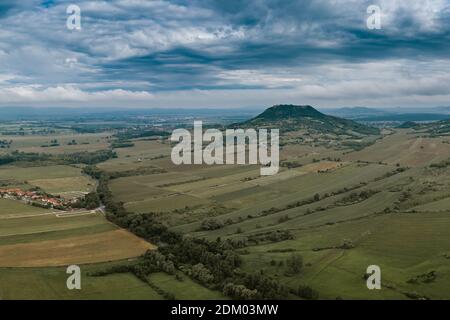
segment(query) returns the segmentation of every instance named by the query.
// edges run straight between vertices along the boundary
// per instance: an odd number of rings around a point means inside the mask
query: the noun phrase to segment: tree
[[[223,223],[222,222],[217,220],[218,219],[211,218],[203,220],[201,227],[202,230],[214,230],[219,229],[223,227]]]
[[[288,273],[293,274],[299,274],[303,267],[303,257],[298,254],[292,254],[291,257],[286,260],[286,264]]]
[[[201,263],[194,265],[191,270],[190,275],[204,284],[210,284],[214,282],[214,277],[211,273],[208,268],[207,268]]]
[[[89,210],[97,208],[100,206],[100,201],[97,193],[95,192],[90,192],[92,193],[88,193],[85,197],[85,208]]]
[[[319,298],[319,295],[317,291],[308,286],[304,285],[300,285],[297,291],[297,295],[302,298],[311,300],[315,300]]]

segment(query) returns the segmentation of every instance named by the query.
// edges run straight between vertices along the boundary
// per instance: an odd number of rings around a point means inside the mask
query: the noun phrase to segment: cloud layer
[[[450,105],[450,0],[344,0],[237,0],[233,1],[211,0],[119,0],[103,1],[27,0],[21,1],[3,0],[0,5],[0,105],[164,107],[216,107],[265,106],[277,103],[311,104],[326,107],[356,105],[385,106],[405,106]],[[66,8],[73,3],[81,7],[82,30],[67,30],[66,25]],[[366,27],[367,7],[373,3],[382,9],[382,30],[370,30]]]

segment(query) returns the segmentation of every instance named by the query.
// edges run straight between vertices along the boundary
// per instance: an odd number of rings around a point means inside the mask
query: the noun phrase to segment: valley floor
[[[110,173],[156,169],[155,173],[130,175],[110,180],[109,186],[114,198],[122,202],[128,211],[140,214],[153,212],[171,229],[187,236],[210,239],[228,239],[244,244],[238,251],[243,259],[242,269],[249,272],[260,271],[294,290],[300,286],[309,286],[318,292],[320,299],[450,299],[450,167],[429,167],[450,157],[448,138],[423,138],[407,130],[398,131],[359,151],[329,149],[291,144],[282,150],[282,160],[296,163],[295,169],[283,167],[278,176],[260,177],[258,166],[174,166],[170,160],[170,144],[159,141],[133,140],[135,146],[117,149],[118,157],[98,164],[100,169]],[[152,286],[160,288],[180,299],[225,299],[222,293],[208,288],[184,274],[182,280],[161,272],[150,275],[151,286],[129,273],[112,274],[102,277],[90,276],[91,272],[112,264],[121,264],[155,246],[108,222],[101,213],[90,214],[63,218],[35,208],[4,202],[0,215],[0,298],[51,299],[164,299]],[[35,184],[53,191],[67,192],[88,189],[92,184],[88,177],[72,180],[81,174],[68,168],[72,183],[60,182],[62,171],[52,170],[53,176],[42,177],[30,168],[25,175],[18,166],[11,175],[0,169],[0,177],[20,179],[22,184]],[[77,293],[65,290],[65,266],[72,263],[83,265],[83,290]],[[369,265],[379,265],[382,273],[382,290],[368,290],[364,276]],[[294,276],[288,272],[286,262],[294,253],[303,257],[303,270]],[[2,219],[2,215],[23,214],[20,218]]]

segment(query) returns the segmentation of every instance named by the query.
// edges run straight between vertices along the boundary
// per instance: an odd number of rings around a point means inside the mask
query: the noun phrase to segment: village
[[[0,197],[2,198],[23,201],[31,205],[52,209],[65,210],[69,209],[77,203],[78,203],[79,199],[66,200],[62,198],[48,195],[41,192],[33,191],[24,191],[17,188],[11,189],[0,189]]]

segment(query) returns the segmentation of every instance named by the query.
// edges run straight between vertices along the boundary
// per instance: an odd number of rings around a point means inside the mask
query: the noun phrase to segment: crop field
[[[6,199],[0,199],[0,267],[40,267],[63,266],[71,264],[81,264],[120,260],[139,256],[149,249],[155,248],[153,245],[118,227],[106,220],[103,214],[84,210],[67,213],[62,211],[45,209],[32,206],[18,200]],[[37,187],[49,193],[70,198],[80,196],[95,189],[96,182],[88,176],[82,174],[80,167],[61,165],[19,167],[10,165],[0,167],[0,180],[6,182],[6,187],[19,186],[23,189],[28,189]],[[24,148],[35,141],[29,137],[23,137],[19,141]],[[73,139],[81,139],[77,135]],[[94,135],[89,138],[94,139]],[[39,141],[38,137],[33,137]]]
[[[28,185],[27,189],[34,187],[38,187],[46,192],[51,194],[64,196],[65,194],[75,192],[88,193],[94,189],[95,183],[91,178],[82,174],[81,169],[73,166],[57,165],[55,166],[23,167],[6,166],[0,169],[0,180],[5,180],[12,179]]]
[[[93,186],[94,182],[89,178],[85,176],[78,176],[76,177],[69,177],[50,179],[43,179],[29,180],[28,183],[32,185],[40,188],[51,194],[59,194],[78,191],[87,193],[93,190]]]
[[[43,213],[47,213],[50,211],[45,209],[32,206],[26,204],[15,200],[7,199],[0,198],[0,219],[3,218],[12,216],[17,215],[30,215]]]
[[[106,221],[104,217],[100,214],[83,213],[64,216],[64,214],[54,214],[49,212],[32,215],[16,216],[2,218],[0,225],[0,266],[55,266],[73,263],[87,263],[116,260],[137,256],[154,247],[150,244]]]
[[[81,175],[81,169],[69,166],[58,165],[56,166],[27,167],[4,166],[0,168],[0,179],[32,180],[41,179],[52,179],[69,177],[73,177]]]
[[[163,198],[159,198],[152,200],[148,200],[133,202],[128,202],[125,206],[125,208],[132,212],[140,213],[151,212],[165,212],[183,208],[187,207],[191,208],[207,204],[207,202],[195,197],[183,194],[172,194],[174,195],[169,195]]]
[[[149,281],[158,287],[174,295],[176,299],[185,300],[218,300],[227,299],[220,292],[211,290],[204,287],[193,281],[189,277],[184,277],[180,280],[178,280],[173,276],[163,273],[155,273],[147,277]]]
[[[118,157],[115,159],[111,159],[98,165],[99,168],[106,171],[123,171],[130,170],[151,165],[158,167],[158,159],[163,159],[165,163],[170,163],[170,154],[171,150],[169,142],[164,144],[158,141],[134,140],[134,147],[115,149]],[[166,158],[169,158],[168,162]]]
[[[325,156],[325,152],[312,154],[310,149],[305,151],[303,166],[293,169],[282,169],[278,175],[271,177],[260,177],[256,166],[235,167],[231,171],[225,166],[180,168],[178,176],[171,173],[155,175],[121,178],[112,182],[111,187],[116,196],[126,202],[126,208],[131,210],[137,199],[141,207],[135,212],[148,212],[167,211],[171,209],[165,202],[171,192],[176,192],[177,197],[183,195],[209,201],[199,205],[207,210],[214,204],[226,206],[229,210],[213,217],[225,225],[216,230],[201,230],[201,220],[185,223],[182,217],[171,229],[200,238],[263,239],[243,249],[244,270],[250,271],[261,269],[289,287],[294,288],[299,285],[308,285],[316,289],[322,299],[407,299],[422,297],[433,299],[449,299],[450,269],[447,264],[450,248],[448,226],[450,222],[450,210],[447,191],[450,185],[448,170],[435,171],[421,168],[446,158],[450,153],[440,139],[422,139],[401,131],[359,151],[334,153],[345,161],[323,161],[310,163],[314,157]],[[383,269],[384,291],[368,291],[363,277],[366,267],[375,264]],[[289,258],[294,251],[303,255],[305,266],[301,276],[290,276],[277,265]],[[295,239],[274,242],[264,240],[263,236],[280,230],[290,231]],[[369,198],[354,201],[348,200],[353,192],[375,192]],[[320,198],[312,203],[292,207],[291,204],[311,197],[318,193]],[[416,279],[432,271],[439,276],[427,284]],[[293,159],[295,149],[289,147],[282,155],[289,160]],[[126,195],[126,186],[134,186],[135,195]],[[351,248],[340,248],[345,241],[352,243]],[[170,168],[162,160],[158,160],[161,167]],[[406,170],[395,172],[399,166],[406,166]],[[272,214],[264,211],[276,207]],[[188,203],[187,197],[181,202]]]
[[[445,211],[450,209],[450,197],[448,197],[443,199],[427,203],[426,204],[415,207],[414,208],[415,210],[420,211],[432,211],[430,212],[437,211]]]
[[[322,299],[450,299],[450,231],[450,169],[446,165],[432,166],[450,157],[450,148],[443,137],[426,138],[411,130],[397,129],[365,147],[356,150],[314,146],[311,142],[283,145],[280,157],[285,164],[275,176],[261,176],[258,165],[174,165],[170,158],[171,145],[166,141],[132,139],[133,146],[114,149],[118,157],[94,165],[112,177],[106,182],[113,198],[129,213],[139,217],[150,213],[171,231],[180,233],[187,238],[201,238],[213,241],[228,240],[242,244],[235,248],[242,260],[241,272],[261,272],[294,291],[300,286],[312,287]],[[130,272],[93,276],[91,272],[128,261],[158,247],[107,221],[103,213],[85,210],[70,213],[33,207],[19,201],[0,198],[0,268],[0,298],[91,299],[165,299],[169,296],[179,299],[227,299],[220,290],[214,290],[180,268],[175,275],[159,271],[148,275],[145,283]],[[0,182],[7,185],[22,185],[24,189],[38,187],[47,192],[65,197],[76,197],[95,190],[99,182],[82,173],[82,166],[53,165],[37,167],[6,165],[0,167]],[[83,290],[74,293],[65,289],[65,265],[80,264],[83,274]],[[382,271],[382,290],[368,290],[364,276],[368,265],[379,265]],[[76,140],[87,139],[85,147],[111,143],[105,134],[80,135]],[[41,137],[30,138],[26,136],[13,142],[16,147],[29,150],[44,142]],[[294,275],[289,272],[287,262],[295,254],[302,255],[303,265],[301,272]],[[71,141],[69,134],[57,136],[58,141]],[[25,290],[20,290],[23,281],[30,283]],[[36,297],[35,290],[41,290],[42,296]]]
[[[93,272],[100,268],[107,266],[111,264],[103,264],[86,265],[81,268],[82,276],[82,290],[67,290],[66,283],[67,278],[66,269],[61,267],[41,268],[0,268],[0,282],[3,284],[0,287],[0,298],[5,299],[42,299],[46,300],[63,299],[79,299],[84,300],[113,299],[138,300],[145,299],[160,300],[164,298],[145,283],[140,280],[130,273],[114,274],[102,277],[96,277],[90,276],[90,272]]]
[[[82,264],[109,261],[120,260],[125,258],[138,256],[147,250],[154,249],[154,246],[124,230],[115,230],[88,235],[69,237],[63,239],[42,241],[27,243],[4,245],[0,246],[0,267],[28,267],[61,266],[75,264]]]
[[[417,167],[430,164],[436,162],[447,159],[450,153],[450,144],[442,142],[449,140],[445,138],[423,138],[419,135],[405,130],[400,131],[381,140],[381,141],[358,152],[353,152],[343,157],[348,160],[362,160],[374,162],[380,161],[395,165],[397,163],[406,166]]]
[[[449,236],[445,229],[450,219],[449,212],[442,214],[429,213],[411,214],[402,213],[395,216],[383,215],[339,224],[322,226],[296,232],[296,239],[272,244],[264,244],[251,247],[244,256],[248,270],[265,266],[264,270],[293,287],[300,284],[309,284],[323,294],[321,298],[330,299],[340,298],[349,299],[408,299],[406,294],[414,292],[433,299],[448,299],[450,295],[448,291],[450,271],[446,256],[450,247]],[[287,259],[293,252],[298,252],[303,256],[306,264],[305,272],[300,276],[287,276],[281,267],[271,267],[271,261],[279,262]],[[365,268],[370,265],[379,265],[383,271],[384,290],[372,291],[367,290],[363,277]],[[431,271],[437,271],[438,277],[433,283],[411,284],[408,280]],[[336,249],[344,240],[351,241],[356,246],[352,249]],[[396,232],[397,236],[392,238],[392,232]]]
[[[44,135],[8,136],[2,136],[2,139],[12,140],[13,142],[10,148],[12,150],[17,150],[21,152],[47,153],[51,154],[72,153],[83,151],[93,151],[105,149],[109,146],[109,133],[101,133],[99,134],[78,134]],[[56,140],[58,145],[56,146],[51,146],[52,140]],[[77,144],[72,144],[74,140]]]

